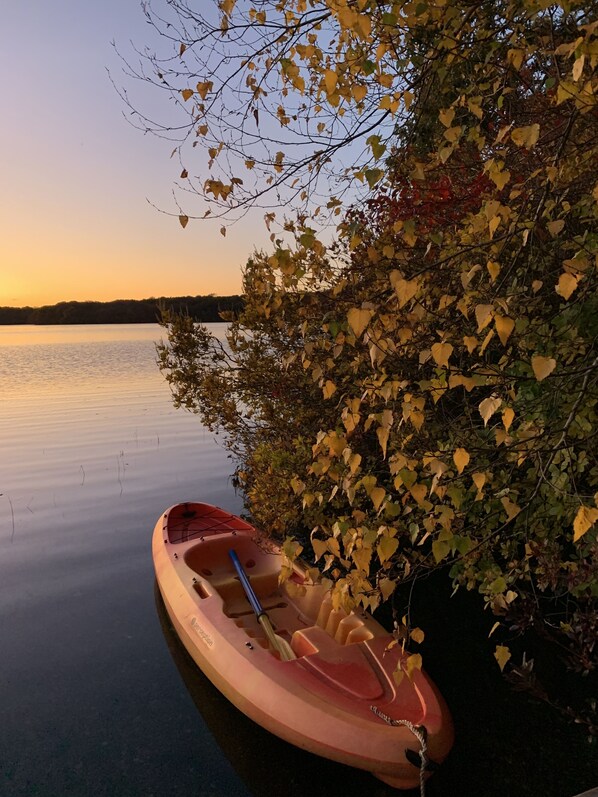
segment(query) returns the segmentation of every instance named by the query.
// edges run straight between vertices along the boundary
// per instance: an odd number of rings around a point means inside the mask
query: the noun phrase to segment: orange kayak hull
[[[368,771],[393,787],[409,789],[419,785],[419,742],[412,729],[425,729],[428,759],[438,764],[446,757],[453,743],[453,726],[446,704],[429,678],[420,670],[397,685],[392,675],[404,653],[398,644],[388,649],[393,637],[368,613],[334,610],[329,593],[323,586],[311,583],[299,565],[285,585],[277,584],[281,565],[281,550],[242,519],[206,503],[184,503],[169,508],[156,524],[151,545],[157,582],[168,613],[182,643],[202,671],[235,706],[272,733],[301,748],[334,761]],[[235,550],[276,633],[290,643],[296,657],[290,661],[281,660],[277,651],[272,649],[246,597],[228,552]],[[392,724],[389,720],[412,725]]]

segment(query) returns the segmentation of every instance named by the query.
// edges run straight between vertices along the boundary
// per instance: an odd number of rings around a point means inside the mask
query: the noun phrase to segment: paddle
[[[273,648],[278,651],[282,660],[287,661],[294,660],[296,656],[289,643],[283,638],[275,633],[268,616],[261,605],[257,596],[254,591],[237,555],[234,549],[229,549],[229,555],[234,565],[251,606],[264,630],[267,638]]]

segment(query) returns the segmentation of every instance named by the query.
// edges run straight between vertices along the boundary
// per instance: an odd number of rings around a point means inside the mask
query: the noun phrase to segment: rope
[[[419,772],[420,788],[420,797],[425,797],[425,772],[428,761],[427,754],[426,731],[423,726],[417,726],[408,720],[396,720],[383,713],[378,707],[372,705],[370,708],[374,714],[392,726],[403,726],[407,727],[420,743],[420,749],[419,754],[421,763]]]

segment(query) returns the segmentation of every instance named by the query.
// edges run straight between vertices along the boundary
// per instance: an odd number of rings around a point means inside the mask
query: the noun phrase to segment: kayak
[[[392,675],[407,655],[370,613],[335,608],[329,589],[309,579],[306,566],[295,562],[291,577],[279,585],[282,557],[280,547],[244,520],[210,504],[189,502],[172,506],[157,521],[151,543],[157,583],[167,611],[180,640],[200,669],[237,708],[269,731],[296,746],[332,760],[367,771],[394,788],[415,788],[447,755],[454,741],[451,716],[438,690],[424,672],[416,669],[397,683]],[[249,589],[265,617],[258,617]],[[241,573],[232,559],[237,558]]]

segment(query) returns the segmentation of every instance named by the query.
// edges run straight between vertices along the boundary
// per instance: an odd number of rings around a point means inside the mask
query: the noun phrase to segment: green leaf
[[[377,184],[384,174],[384,171],[380,169],[369,169],[365,171],[365,178],[369,185],[371,189]]]

